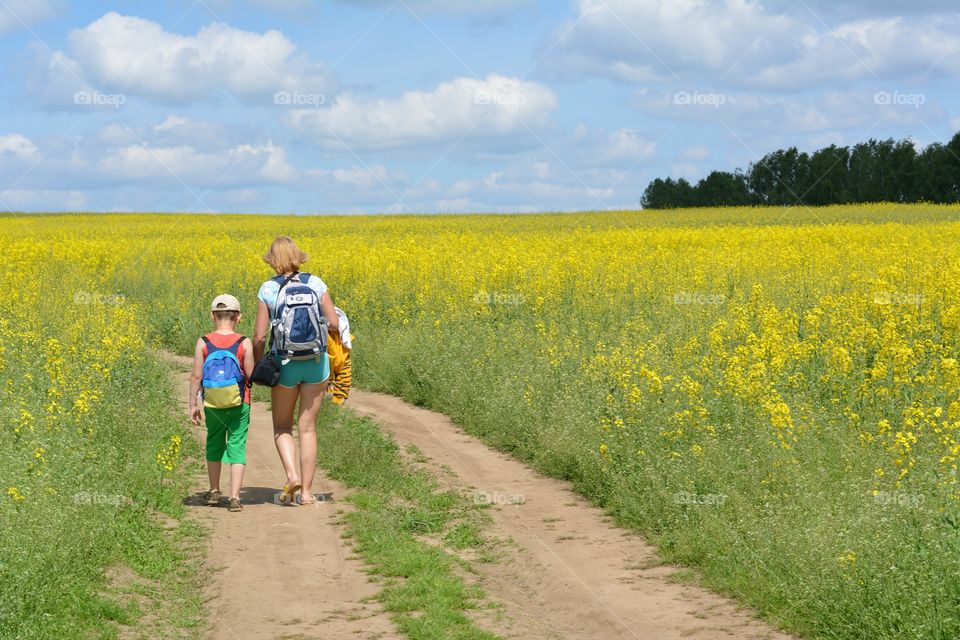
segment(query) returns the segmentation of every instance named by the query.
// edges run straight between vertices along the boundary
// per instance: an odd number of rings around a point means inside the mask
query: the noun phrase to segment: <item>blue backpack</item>
[[[272,347],[282,360],[316,358],[327,352],[328,324],[322,312],[320,298],[314,290],[307,285],[310,276],[307,272],[286,277],[280,276],[273,279],[280,285],[277,296],[273,320]]]
[[[230,347],[223,349],[215,346],[205,335],[203,338],[208,354],[204,360],[202,372],[202,388],[205,407],[220,409],[226,409],[240,406],[243,402],[246,381],[241,364],[238,357],[238,350],[245,337],[241,336]]]

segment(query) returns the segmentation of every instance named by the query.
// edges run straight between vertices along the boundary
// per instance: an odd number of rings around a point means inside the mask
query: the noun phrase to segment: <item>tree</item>
[[[646,188],[640,203],[647,208],[661,208],[758,204],[763,205],[821,205],[886,201],[904,203],[923,201],[934,203],[960,203],[960,131],[947,144],[935,143],[918,152],[911,139],[868,140],[850,148],[832,145],[818,150],[809,155],[794,147],[769,153],[748,167],[746,172],[712,171],[693,188],[685,179],[654,179]]]

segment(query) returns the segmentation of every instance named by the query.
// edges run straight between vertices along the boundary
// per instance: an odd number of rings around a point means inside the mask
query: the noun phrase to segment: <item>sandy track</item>
[[[481,626],[509,638],[687,640],[742,639],[791,640],[725,598],[699,587],[677,584],[666,578],[676,567],[656,566],[654,549],[638,536],[612,525],[604,514],[570,489],[567,483],[542,476],[520,462],[490,448],[465,433],[444,415],[409,405],[394,396],[355,390],[347,403],[355,412],[375,418],[401,445],[414,444],[445,483],[461,490],[483,492],[505,504],[492,509],[493,523],[486,535],[512,542],[498,546],[502,557],[495,563],[473,563],[489,599],[500,605],[499,615],[481,614]],[[320,502],[314,507],[282,507],[273,502],[283,474],[273,446],[270,416],[264,404],[253,403],[242,514],[202,505],[199,494],[206,490],[205,479],[197,479],[196,494],[190,501],[192,515],[210,529],[208,564],[216,569],[206,588],[213,638],[330,638],[399,638],[393,625],[379,604],[364,601],[378,591],[343,539],[334,504]],[[189,359],[168,355],[178,368],[176,379],[182,406],[186,404]],[[321,474],[314,491],[331,492],[341,498],[349,492]],[[222,488],[229,486],[225,470]]]
[[[462,488],[485,493],[501,505],[492,509],[494,524],[488,535],[512,540],[502,561],[491,564],[476,563],[479,579],[491,599],[503,604],[503,617],[491,631],[514,638],[679,640],[750,639],[786,640],[790,637],[757,620],[730,600],[702,588],[677,584],[666,579],[677,567],[644,568],[655,558],[654,549],[639,537],[611,524],[604,514],[570,489],[567,483],[542,476],[520,462],[494,450],[464,432],[443,415],[410,405],[393,396],[354,390],[347,404],[359,413],[373,417],[403,445],[415,444],[441,475],[448,466],[447,481]]]
[[[204,506],[200,495],[207,490],[205,477],[197,479],[196,494],[189,499],[191,514],[210,530],[207,569],[212,571],[205,595],[210,616],[211,639],[288,639],[324,638],[391,639],[400,637],[379,603],[364,601],[380,589],[370,581],[361,561],[352,557],[350,548],[342,538],[335,504],[319,502],[314,507],[285,507],[274,503],[274,496],[285,478],[273,444],[271,416],[264,405],[255,403],[251,410],[246,474],[241,495],[245,510],[240,513],[227,512],[225,497],[221,509]],[[186,416],[190,359],[168,355],[177,368],[176,381],[181,405]],[[319,474],[314,490],[344,497],[344,488]],[[220,485],[226,496],[230,475],[225,467]],[[195,430],[202,442],[204,430]]]

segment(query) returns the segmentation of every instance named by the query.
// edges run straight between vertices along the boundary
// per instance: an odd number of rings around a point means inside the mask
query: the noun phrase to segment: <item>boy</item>
[[[218,506],[221,497],[220,480],[222,463],[231,464],[229,509],[232,513],[243,510],[239,495],[245,469],[245,451],[250,415],[250,390],[247,383],[254,367],[253,346],[249,339],[234,331],[242,317],[239,301],[233,295],[225,294],[216,297],[211,306],[211,316],[215,330],[197,341],[190,384],[190,415],[194,424],[200,425],[201,416],[198,402],[202,397],[207,431],[206,456],[210,488],[205,497],[208,506]]]
[[[339,332],[331,330],[328,340],[328,353],[331,365],[330,388],[332,402],[337,405],[342,405],[349,394],[352,382],[352,340],[356,338],[350,333],[349,322],[344,312],[340,308],[335,307],[339,323]]]

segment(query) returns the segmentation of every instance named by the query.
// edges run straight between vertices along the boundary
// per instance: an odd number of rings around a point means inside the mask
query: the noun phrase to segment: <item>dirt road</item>
[[[270,414],[264,404],[253,404],[247,451],[248,462],[241,497],[245,509],[240,513],[227,512],[225,497],[220,508],[206,507],[201,498],[207,488],[205,478],[199,480],[190,502],[192,514],[209,529],[208,563],[214,570],[206,594],[211,627],[209,637],[216,640],[253,639],[261,640],[323,638],[391,639],[400,637],[378,603],[364,601],[380,589],[370,582],[361,561],[353,558],[349,545],[341,538],[342,528],[336,524],[338,504],[320,501],[313,507],[280,506],[273,500],[285,477],[274,447]],[[186,409],[190,359],[171,356],[177,368],[176,380],[182,406]],[[319,474],[314,490],[343,497],[345,489]],[[226,497],[229,484],[229,472],[225,467],[220,485]],[[197,436],[202,438],[205,432],[197,428]]]
[[[565,482],[542,476],[518,461],[496,451],[464,432],[443,415],[410,405],[393,396],[355,390],[347,403],[357,412],[375,418],[402,445],[413,444],[430,460],[439,475],[446,473],[448,480],[497,505],[493,510],[494,526],[489,535],[512,540],[502,561],[491,564],[477,564],[481,582],[489,597],[505,606],[501,628],[491,629],[499,634],[515,638],[679,640],[752,639],[786,640],[791,637],[778,632],[739,609],[735,603],[699,587],[681,585],[666,579],[677,567],[655,566],[655,551],[639,537],[612,525],[603,513],[571,490]]]
[[[372,416],[403,445],[415,444],[445,483],[496,504],[488,536],[509,541],[499,546],[499,561],[474,564],[488,599],[500,605],[499,615],[483,617],[482,626],[504,637],[531,639],[603,640],[624,638],[641,640],[790,639],[754,618],[731,601],[706,590],[667,579],[677,568],[658,565],[653,548],[637,536],[617,527],[561,481],[543,477],[517,461],[490,448],[464,432],[443,415],[411,406],[394,396],[355,390],[347,404],[360,414]],[[282,507],[273,500],[284,475],[274,449],[269,411],[255,402],[252,410],[242,514],[202,505],[198,494],[207,488],[198,483],[193,512],[210,529],[209,562],[220,569],[208,590],[213,638],[398,638],[391,622],[378,604],[364,601],[378,591],[342,539],[334,503],[319,502],[315,507]],[[175,358],[181,401],[186,402],[188,359]],[[343,496],[348,492],[321,474],[315,490]]]

